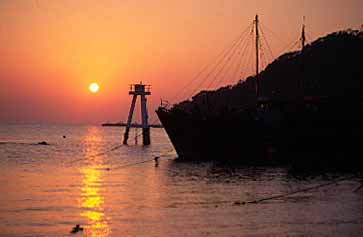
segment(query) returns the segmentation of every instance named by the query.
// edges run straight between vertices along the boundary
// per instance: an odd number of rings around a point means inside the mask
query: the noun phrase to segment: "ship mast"
[[[256,15],[255,18],[255,34],[256,32],[255,38],[256,42],[255,40],[256,59],[256,95],[258,99],[260,96],[260,92],[261,88],[260,87],[259,70],[259,22],[258,15]]]
[[[303,51],[305,47],[306,40],[305,31],[305,15],[303,18],[303,22],[301,36],[301,51]]]
[[[298,89],[301,96],[304,96],[304,54],[306,41],[305,30],[305,17],[304,15],[303,20],[301,35],[300,39],[301,41],[301,74],[301,78],[299,81]]]

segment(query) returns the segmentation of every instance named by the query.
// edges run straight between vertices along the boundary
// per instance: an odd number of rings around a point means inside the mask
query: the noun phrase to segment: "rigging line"
[[[296,37],[299,39],[297,41],[293,41],[289,43],[291,44],[287,45],[287,47],[283,48],[279,54],[280,56],[285,53],[288,53],[291,49],[293,47],[300,41],[300,37]]]
[[[196,81],[209,67],[215,63],[214,61],[210,63],[205,65],[190,81],[180,90],[176,93],[176,95],[171,98],[170,101],[172,103],[180,96],[182,99],[185,95],[186,90],[190,85],[191,87],[192,83]],[[224,54],[226,49],[225,49],[215,58],[217,59]]]
[[[292,47],[291,47],[289,51],[293,51],[300,43],[300,38],[299,41],[298,39]],[[296,48],[296,50],[297,50],[297,49]]]
[[[262,27],[260,28],[263,28],[268,29],[266,30],[273,34],[275,37],[276,38],[282,43],[286,46],[288,44],[285,40],[281,40],[283,39],[279,37],[281,36],[277,36],[279,35],[273,31],[262,22],[260,22],[260,23]]]
[[[241,54],[238,64],[236,66],[235,70],[232,75],[232,77],[226,82],[229,83],[233,83],[237,74],[238,74],[238,69],[241,69],[242,63],[247,58],[244,56],[248,54],[246,54],[246,50],[248,50],[251,45],[248,43],[246,43],[240,52],[240,56]],[[251,30],[250,34],[250,38],[251,37],[253,33]],[[249,40],[247,37],[247,41]],[[237,76],[240,77],[240,76],[241,75]],[[241,74],[240,72],[239,74]]]
[[[279,55],[281,55],[286,49],[290,48],[290,45],[295,43],[293,42],[292,42],[288,44],[285,44],[286,48],[285,46],[284,48]],[[275,35],[276,38],[277,34],[275,33],[265,25],[262,23],[264,28],[265,28],[269,31]],[[300,34],[299,36],[299,40],[301,40]],[[305,33],[306,34],[308,34],[306,30]],[[305,29],[307,28],[306,26]],[[280,40],[281,42],[281,39]]]
[[[188,97],[190,97],[195,94],[196,91],[199,90],[202,86],[207,80],[215,71],[225,59],[229,55],[230,49],[215,65],[212,69],[212,70],[208,72],[208,73],[201,81],[193,91],[192,89],[192,91]]]
[[[271,55],[267,53],[267,54],[265,53],[266,51],[264,47],[265,47],[265,46],[261,44],[261,49],[263,52],[263,58],[265,61],[264,60],[265,65],[263,66],[263,70],[265,70],[269,63],[273,62],[274,58],[275,57],[271,57],[274,55]]]
[[[255,77],[255,65],[253,61],[251,60],[247,62],[247,70],[249,70],[249,74],[248,72],[249,76],[253,77],[254,75]],[[251,52],[251,59],[254,55],[254,53],[252,49]]]
[[[73,163],[89,159],[89,158],[93,158],[103,156],[112,152],[118,149],[124,145],[122,144],[120,145],[118,145],[111,148],[105,151],[89,156],[75,160],[71,161],[65,164],[73,164]]]
[[[138,162],[126,164],[114,167],[115,168],[108,168],[111,170],[116,170],[130,167],[146,163],[153,161],[155,161],[155,156],[154,158],[145,160]],[[158,159],[163,158],[163,156],[172,151],[174,150],[170,150],[168,151],[163,153],[156,157],[160,158]]]
[[[226,69],[226,73],[221,76],[216,85],[217,87],[221,86],[224,81],[224,79],[228,73],[228,71],[232,66],[233,65],[233,60],[229,60],[230,59],[232,59],[236,54],[238,48],[240,52],[241,50],[239,48],[242,43],[247,39],[248,42],[248,37],[244,39],[237,45],[236,50],[235,49],[229,59],[225,62]],[[223,67],[219,73],[220,74],[216,74],[214,80],[212,82],[217,79],[217,77],[221,74],[224,69],[223,70]],[[232,61],[232,63],[231,63],[227,65],[228,62],[229,62]]]
[[[259,61],[260,63],[260,72],[262,72],[264,67],[264,61],[263,61],[265,58],[265,52],[263,47],[262,44],[259,44],[260,56],[259,54],[260,58],[259,56],[260,59]]]
[[[193,92],[189,93],[186,91],[187,92],[183,94],[183,98],[185,95],[185,99],[189,99],[194,93],[194,92],[198,90],[199,88],[209,76],[219,65],[221,61],[223,61],[228,53],[229,52],[225,52],[223,56],[217,61],[219,62],[215,62],[209,66],[212,66],[212,70],[207,73],[207,76],[204,76],[202,80],[195,88],[191,90]],[[205,69],[204,71],[206,71]]]
[[[262,46],[261,44],[259,48],[260,50],[260,56],[259,54],[260,62],[259,60],[260,64],[260,72],[262,72],[264,67],[264,63],[265,55],[263,49],[262,51]]]
[[[112,148],[107,150],[103,152],[98,153],[94,155],[88,156],[84,158],[77,159],[67,163],[65,164],[74,164],[76,162],[87,160],[90,158],[93,158],[103,156],[112,152],[116,150],[117,150],[123,146],[125,145],[121,144],[113,147]],[[161,153],[159,156],[161,157],[173,151],[173,149],[166,152]],[[137,164],[141,163],[145,163],[145,161],[143,162],[138,162]],[[129,166],[131,165],[127,165],[124,167]],[[141,134],[137,135],[140,136],[140,135]],[[136,164],[131,164],[134,165]],[[153,159],[154,161],[154,158]]]
[[[245,72],[246,76],[245,80],[246,79],[251,76],[253,76],[255,72],[254,71],[255,67],[254,69],[254,65],[252,61],[253,60],[247,60],[246,64],[246,68]],[[254,49],[250,50],[250,58],[254,56],[253,50]]]
[[[261,73],[264,70],[267,65],[268,61],[269,61],[268,56],[269,55],[265,53],[266,51],[262,45],[261,46]]]
[[[280,57],[283,55],[291,53],[295,51],[296,50],[293,50],[295,47],[300,41],[298,40],[294,42],[291,42],[293,43],[289,45],[289,47],[284,48],[279,55],[280,55]]]
[[[155,158],[150,159],[139,162],[133,163],[123,165],[117,166],[111,169],[114,170],[121,169],[129,167],[134,166],[141,164],[147,163],[155,160]]]
[[[180,97],[181,92],[182,92],[189,87],[192,83],[198,79],[201,74],[205,71],[219,59],[229,48],[230,47],[226,47],[209,63],[208,63],[193,77],[192,78],[182,89],[178,91],[176,95],[169,101],[173,102],[179,95]],[[251,22],[251,24],[247,26],[245,30],[240,34],[232,41],[231,45],[233,45],[240,40],[240,39],[250,27],[252,24]]]
[[[248,44],[248,46],[246,50],[246,54],[244,55],[248,55],[247,56],[243,58],[242,64],[240,70],[240,74],[244,75],[243,76],[243,79],[247,79],[246,78],[249,72],[248,71],[248,70],[249,65],[247,64],[251,62],[250,58],[251,60],[250,54],[251,56],[251,49],[253,53],[253,46],[252,44]]]
[[[262,38],[266,45],[270,54],[271,54],[272,59],[272,61],[275,57],[271,48],[265,36],[265,34],[263,30],[261,28],[261,32]]]
[[[217,73],[214,77],[214,78],[210,83],[207,88],[211,88],[212,84],[216,81],[218,77],[223,71],[225,67],[227,67],[226,71],[227,70],[230,68],[233,63],[227,65],[231,60],[229,59],[233,58],[237,50],[242,43],[243,42],[246,40],[247,41],[249,40],[249,36],[248,36],[242,40],[241,41],[233,51],[232,54],[224,64],[220,70]],[[218,87],[226,75],[225,73],[218,81],[216,86]],[[253,28],[253,25],[252,26]]]
[[[336,179],[330,182],[314,186],[296,190],[294,191],[283,194],[275,195],[268,197],[257,199],[252,201],[242,202],[234,202],[235,206],[236,205],[255,204],[266,201],[271,200],[278,199],[289,196],[295,194],[312,190],[317,189],[328,186],[335,185],[339,182],[352,179],[355,176],[351,176],[347,177],[344,177],[340,179]]]
[[[311,25],[306,25],[305,23],[305,34],[311,34],[309,33],[313,34],[309,36],[312,36],[313,35],[317,36],[320,34],[316,34],[316,32],[311,29]],[[312,38],[314,37],[310,37]]]
[[[313,37],[309,34],[311,33],[305,32],[306,37],[307,36],[306,40],[307,39],[306,43],[308,44],[308,43],[312,41]]]
[[[247,32],[251,26],[252,25],[254,24],[250,24],[248,28],[243,32],[243,35],[241,33],[241,37],[239,37],[238,41],[236,41],[232,47],[224,54],[223,58],[221,58],[213,68],[202,80],[194,90],[192,90],[192,93],[187,97],[189,98],[203,85],[210,75],[214,72],[221,62],[223,62],[224,59],[235,46],[236,43],[238,43],[242,36]]]
[[[261,69],[262,69],[261,71],[265,70],[266,65],[267,67],[268,62],[267,55],[265,55],[265,54],[262,50],[262,46],[261,49]]]
[[[245,55],[249,55],[244,53],[246,53],[246,52],[249,48],[250,44],[246,43],[244,46],[244,47],[241,51],[241,56],[239,62],[236,67],[234,72],[230,80],[229,79],[229,83],[233,83],[233,82],[235,78],[239,71],[240,73],[238,74],[241,74],[242,69],[241,71],[242,63],[247,60],[246,59]],[[250,36],[252,36],[252,32],[251,31]],[[240,71],[238,70],[239,68],[240,70]]]
[[[241,42],[239,41],[234,45],[232,46],[224,56],[212,69],[203,79],[199,84],[192,92],[189,97],[193,95],[197,90],[201,88],[201,87],[207,80],[223,62],[227,57],[229,58],[232,56],[230,55],[229,55],[232,49],[234,55],[235,48],[237,43]],[[225,63],[228,62],[229,59],[228,58],[226,62],[225,60]],[[224,66],[225,65],[221,66],[224,67]],[[240,39],[241,40],[242,36]]]
[[[241,50],[241,54],[239,55],[241,55],[239,59],[235,69],[234,70],[230,79],[228,82],[228,83],[232,83],[234,82],[236,77],[238,76],[239,78],[238,74],[240,67],[241,69],[242,62],[245,57],[244,58],[245,52],[246,50],[249,45],[250,44],[245,44],[243,49]]]
[[[267,57],[266,50],[262,46],[262,44],[260,48],[261,54],[260,52],[261,66],[260,73],[264,70],[268,60],[267,61]]]
[[[249,47],[247,47],[246,53],[246,57],[244,57],[240,70],[240,74],[244,75],[242,76],[243,80],[245,80],[249,74],[251,74],[250,68],[250,64],[252,60],[251,59],[251,55],[253,51],[253,45],[249,45]]]
[[[192,97],[192,95],[196,93],[196,91],[202,87],[202,86],[214,72],[222,63],[229,54],[231,50],[233,50],[238,43],[242,40],[244,39],[245,35],[253,24],[252,22],[244,31],[240,36],[238,40],[230,47],[223,57],[223,58],[220,59],[208,73],[201,81],[193,91],[192,89],[192,91],[188,97],[188,98]]]
[[[207,68],[211,65],[209,64],[208,64],[204,66],[202,70],[197,73],[188,84],[185,85],[182,89],[177,92],[177,94],[170,99],[170,102],[172,102],[178,98],[178,96],[184,97],[182,96],[185,94],[181,92],[184,92],[186,88],[190,86],[202,73],[207,70]],[[218,58],[220,56],[219,54]]]
[[[242,41],[238,47],[240,47],[240,45],[244,45],[240,48],[239,48],[238,52],[236,52],[234,60],[232,60],[231,64],[227,65],[227,67],[226,71],[220,78],[217,84],[217,85],[222,86],[226,83],[228,84],[229,81],[231,81],[230,77],[234,75],[236,73],[234,73],[236,69],[232,69],[235,68],[232,66],[235,66],[236,67],[239,63],[241,56],[240,57],[238,56],[242,54],[242,49],[248,44],[244,44]],[[247,40],[248,42],[248,38],[246,38]],[[228,79],[229,76],[229,80]]]
[[[209,90],[215,82],[217,82],[216,86],[217,88],[221,80],[218,80],[219,75],[223,72],[226,67],[226,70],[228,70],[228,69],[231,64],[230,62],[232,61],[231,59],[233,58],[236,52],[238,47],[239,47],[240,43],[239,43],[229,56],[217,73],[214,76],[210,83],[208,84],[207,89]],[[221,78],[223,78],[222,76]]]

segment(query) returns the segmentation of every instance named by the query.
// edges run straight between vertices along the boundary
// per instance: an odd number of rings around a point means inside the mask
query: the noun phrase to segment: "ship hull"
[[[198,161],[215,160],[223,162],[236,162],[246,164],[260,165],[283,164],[301,166],[305,165],[318,167],[330,165],[360,165],[360,158],[352,154],[360,151],[359,147],[362,140],[363,126],[363,112],[358,108],[362,108],[362,100],[351,100],[347,101],[340,98],[335,98],[302,105],[294,103],[277,107],[258,114],[257,109],[249,114],[224,114],[217,118],[203,118],[180,111],[169,111],[160,107],[156,112],[168,135],[180,159]]]
[[[156,112],[168,135],[178,155],[178,158],[182,160],[203,161],[207,161],[211,160],[225,162],[233,162],[256,163],[267,162],[262,159],[264,156],[264,138],[260,136],[261,133],[257,121],[250,120],[244,122],[239,120],[236,124],[236,119],[232,118],[200,119],[187,114],[179,113],[173,114],[159,108]]]

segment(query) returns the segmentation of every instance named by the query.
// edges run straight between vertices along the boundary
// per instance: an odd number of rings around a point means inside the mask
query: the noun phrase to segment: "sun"
[[[88,88],[91,93],[97,93],[98,92],[100,87],[99,86],[97,83],[94,82],[90,84]]]

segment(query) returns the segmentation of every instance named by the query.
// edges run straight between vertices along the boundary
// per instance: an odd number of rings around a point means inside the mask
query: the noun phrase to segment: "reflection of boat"
[[[102,126],[117,127],[126,127],[127,125],[127,124],[122,122],[112,123],[106,122],[108,123],[103,123]],[[161,128],[164,127],[160,124],[149,124],[149,127],[156,128]],[[131,126],[132,127],[138,128],[142,128],[142,124],[132,123]]]
[[[329,158],[329,163],[340,162],[347,157],[335,156],[341,152],[351,152],[361,138],[363,131],[363,109],[361,92],[363,88],[363,75],[358,56],[363,54],[363,31],[355,31],[337,32],[320,39],[305,47],[304,27],[301,38],[303,49],[299,52],[294,52],[283,55],[266,67],[264,71],[259,74],[258,49],[259,51],[258,19],[256,15],[255,25],[256,41],[256,76],[250,78],[231,87],[223,87],[215,91],[203,91],[194,96],[191,101],[185,101],[168,108],[162,105],[158,108],[156,112],[178,154],[179,158],[194,160],[206,160],[235,161],[244,163],[263,164],[292,162],[297,163],[304,162],[316,165],[320,162],[328,164],[323,158],[316,159],[312,156],[304,156],[304,160],[291,158],[291,154],[319,154]]]

